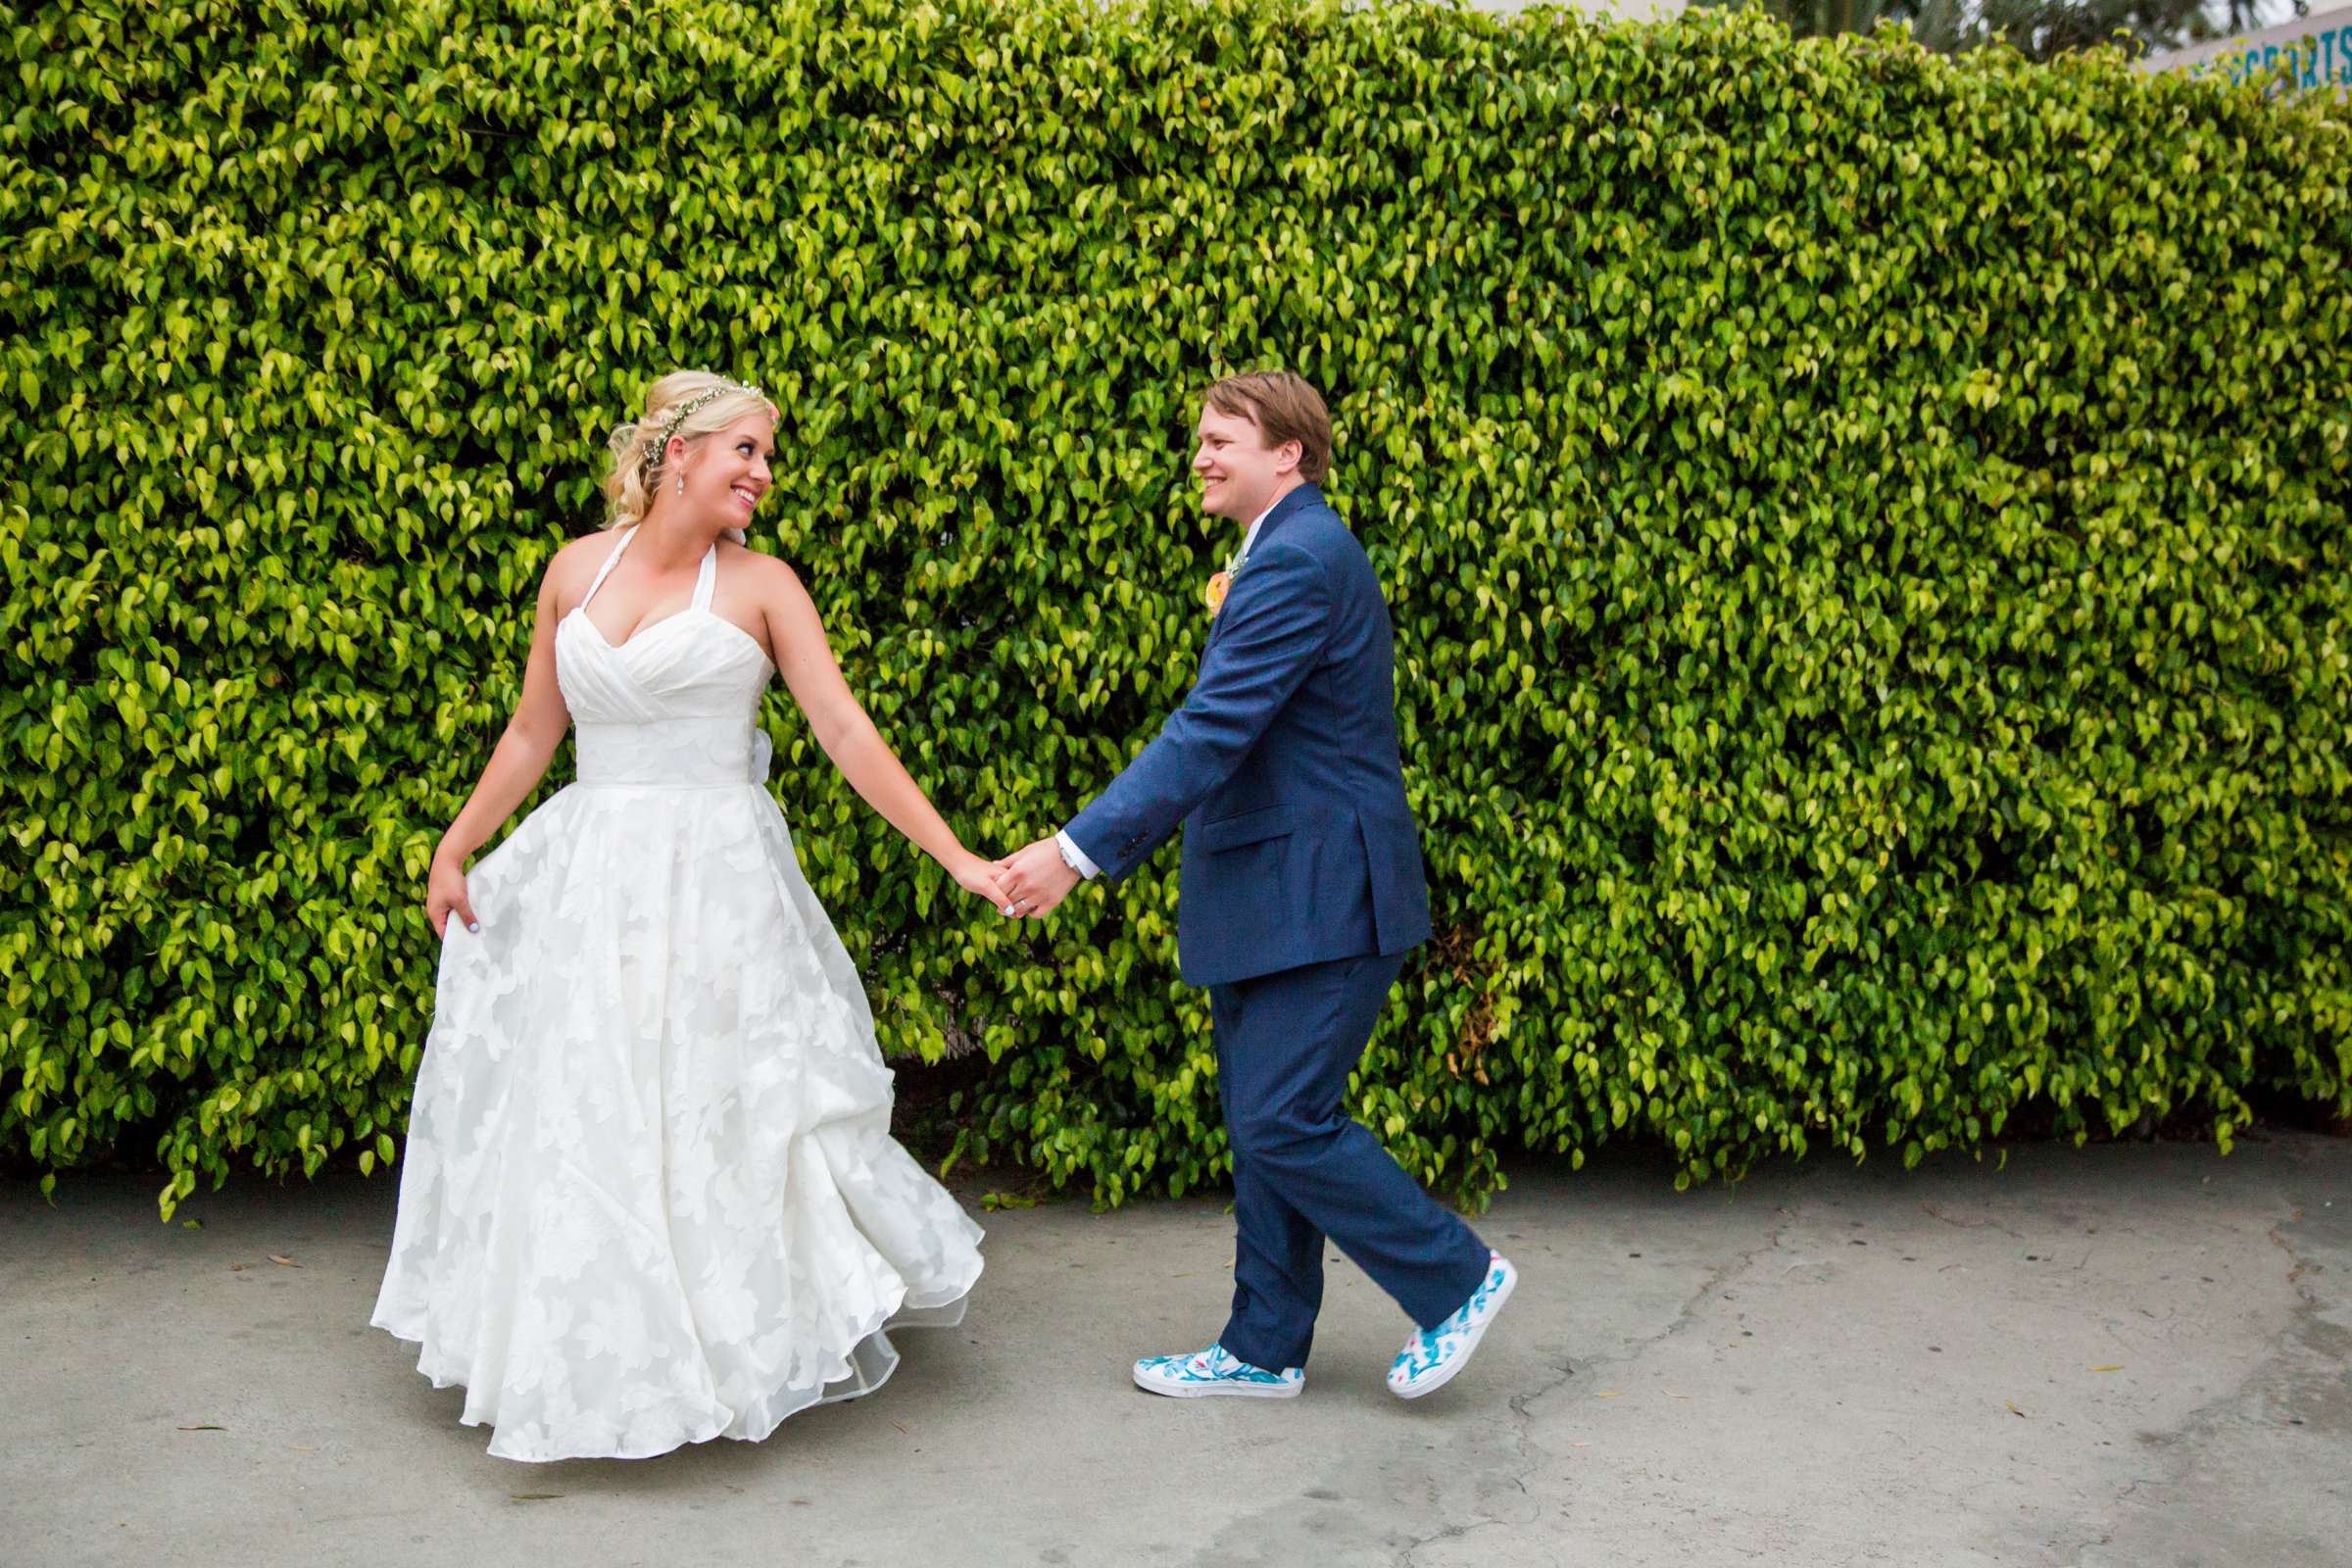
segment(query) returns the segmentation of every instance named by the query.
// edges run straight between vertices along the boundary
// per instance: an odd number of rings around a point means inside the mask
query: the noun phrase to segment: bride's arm
[[[568,727],[569,716],[556,677],[554,643],[560,578],[569,574],[562,557],[544,574],[537,601],[533,633],[520,699],[473,791],[435,849],[430,875],[427,912],[437,937],[444,935],[449,914],[455,910],[470,930],[479,931],[463,881],[466,861],[526,799],[544,775]]]
[[[900,761],[843,678],[810,597],[788,566],[775,563],[761,597],[761,610],[780,675],[808,721],[816,743],[862,800],[913,844],[941,863],[959,884],[1002,909],[1005,903],[994,864],[966,850]]]

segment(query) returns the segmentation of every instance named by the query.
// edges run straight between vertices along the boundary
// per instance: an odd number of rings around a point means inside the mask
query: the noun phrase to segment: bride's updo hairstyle
[[[703,370],[680,370],[662,376],[650,389],[641,418],[615,426],[608,441],[613,464],[600,486],[608,504],[604,525],[608,529],[631,526],[645,517],[660,485],[673,477],[663,456],[671,440],[682,435],[690,442],[724,429],[750,414],[763,412],[771,420],[780,420],[780,413],[759,388]]]

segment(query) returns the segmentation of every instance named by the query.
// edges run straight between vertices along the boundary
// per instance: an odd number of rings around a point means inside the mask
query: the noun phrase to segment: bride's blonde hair
[[[667,475],[666,449],[670,440],[682,436],[690,442],[723,429],[754,412],[764,412],[771,421],[780,421],[780,413],[760,389],[708,371],[680,370],[661,376],[648,391],[644,414],[636,420],[615,425],[608,441],[612,464],[600,485],[607,502],[605,529],[627,527],[641,520],[651,506],[659,482]]]

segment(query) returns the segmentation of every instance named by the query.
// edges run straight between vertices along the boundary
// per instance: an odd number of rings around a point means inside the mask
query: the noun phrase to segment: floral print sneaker
[[[1417,1398],[1445,1385],[1463,1369],[1487,1329],[1516,1286],[1517,1274],[1512,1265],[1498,1253],[1490,1251],[1490,1272],[1462,1306],[1432,1329],[1415,1329],[1390,1370],[1387,1381],[1391,1392],[1403,1398]]]
[[[1191,1354],[1145,1357],[1134,1365],[1134,1383],[1149,1392],[1173,1396],[1237,1396],[1279,1398],[1296,1396],[1303,1390],[1303,1371],[1296,1366],[1276,1373],[1240,1360],[1217,1344]]]

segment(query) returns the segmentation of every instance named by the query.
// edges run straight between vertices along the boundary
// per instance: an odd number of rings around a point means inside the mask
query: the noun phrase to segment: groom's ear
[[[1277,469],[1281,472],[1289,472],[1297,470],[1303,459],[1303,445],[1295,439],[1284,443],[1278,450]]]

